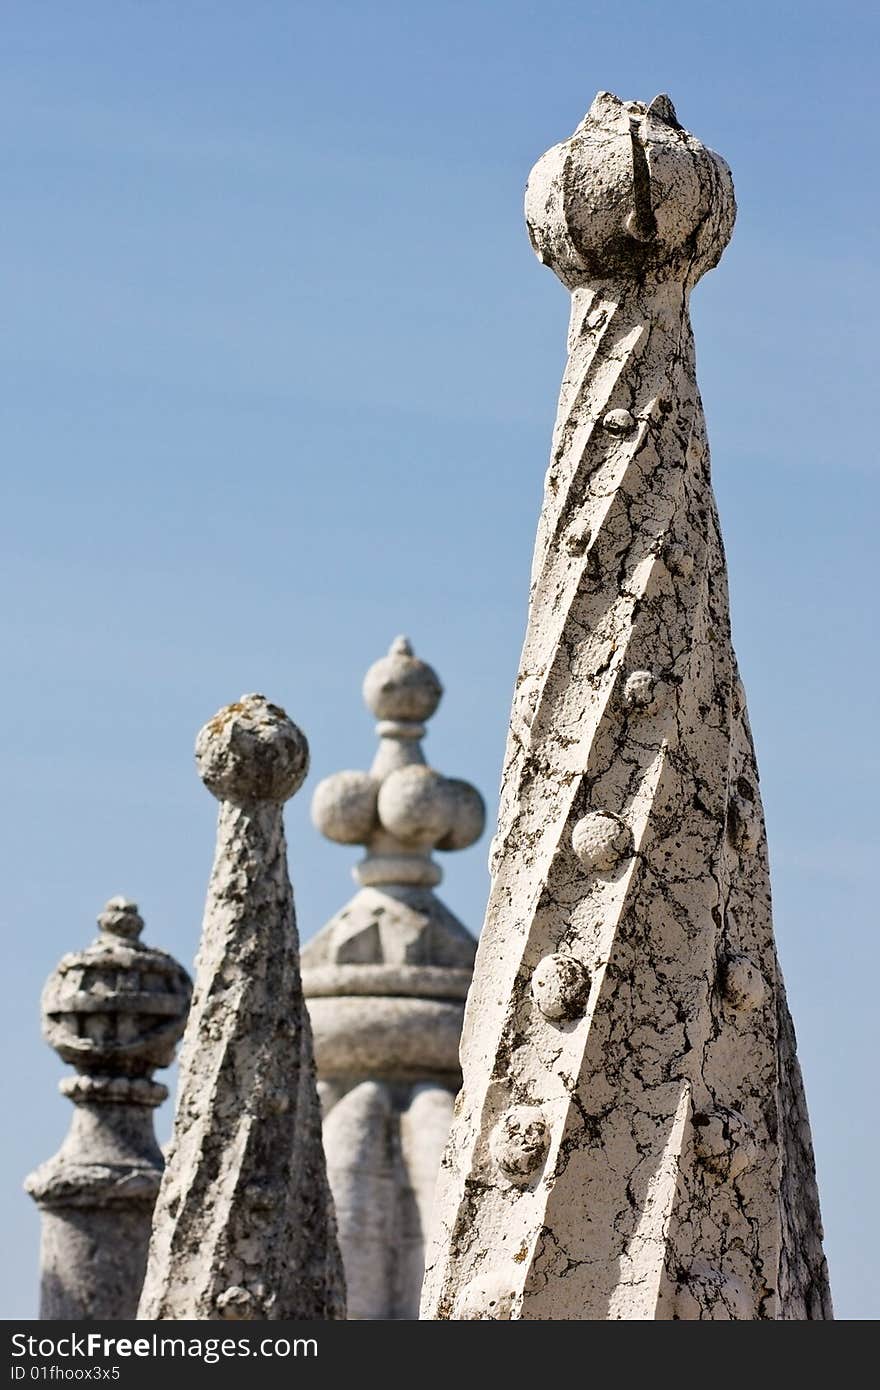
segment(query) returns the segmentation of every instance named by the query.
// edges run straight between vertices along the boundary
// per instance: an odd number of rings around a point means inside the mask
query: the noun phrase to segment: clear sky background
[[[5,1139],[0,1154],[5,1236],[0,1309],[6,1318],[36,1314],[39,1219],[20,1181],[59,1146],[71,1111],[55,1090],[66,1069],[39,1039],[38,992],[61,954],[87,944],[105,898],[123,892],[141,903],[149,941],[192,963],[212,851],[216,807],[192,767],[193,735],[220,705],[256,689],[284,705],[309,735],[314,773],[287,815],[301,934],[308,937],[350,895],[354,852],[322,842],[307,818],[311,787],[332,770],[369,766],[375,739],[359,693],[363,671],[402,630],[440,673],[447,691],[426,746],[438,769],[476,781],[494,810],[511,693],[524,626],[529,565],[565,348],[567,293],[529,250],[520,202],[533,160],[574,128],[599,88],[642,100],[668,90],[684,123],[732,164],[741,211],[731,248],[693,295],[698,361],[730,569],[734,635],[750,701],[770,835],[776,926],[808,1090],[837,1314],[848,1319],[877,1316],[877,934],[876,371],[878,181],[876,163],[878,17],[866,0],[661,3],[268,0],[7,0],[0,5],[2,189],[2,712]],[[445,900],[476,931],[485,905],[488,836],[475,849],[446,858]]]

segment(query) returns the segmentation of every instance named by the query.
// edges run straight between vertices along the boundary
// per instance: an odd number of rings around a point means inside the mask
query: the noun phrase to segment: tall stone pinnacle
[[[721,258],[736,216],[732,182],[726,163],[681,127],[667,96],[646,105],[600,93],[575,133],[540,159],[528,180],[526,214],[532,246],[572,292],[569,348],[534,558],[528,624],[513,701],[489,901],[461,1043],[464,1081],[439,1186],[437,1234],[425,1283],[423,1317],[464,1319],[821,1319],[832,1317],[806,1111],[772,930],[767,852],[754,752],[730,634],[725,564],[712,489],[688,308],[689,290]]]
[[[59,1087],[75,1106],[71,1129],[59,1152],[27,1178],[25,1186],[42,1212],[40,1318],[54,1320],[122,1320],[134,1318],[146,1266],[152,1214],[164,1163],[154,1134],[153,1111],[168,1095],[167,1087],[151,1079],[155,1069],[169,1065],[184,1028],[191,991],[190,978],[171,956],[139,941],[144,924],[135,904],[119,896],[109,901],[98,919],[100,934],[84,951],[64,956],[46,984],[42,997],[43,1034],[48,1044],[78,1072]]]
[[[156,1209],[148,1268],[138,1316],[145,1319],[320,1319],[344,1317],[344,1288],[322,1149],[310,1030],[301,992],[297,935],[281,807],[302,785],[309,764],[306,738],[281,709],[256,694],[220,710],[197,735],[196,758],[201,778],[220,802],[216,854],[207,896],[193,1001],[183,1045],[174,1133]]]
[[[303,981],[314,1031],[316,1058],[325,1113],[324,1141],[339,1226],[351,1318],[416,1318],[434,1186],[460,1079],[458,1052],[464,1001],[471,977],[475,940],[432,892],[442,875],[430,851],[466,848],[483,832],[485,813],[482,798],[468,783],[446,778],[426,765],[420,742],[443,692],[433,668],[416,658],[407,639],[397,638],[388,655],[370,667],[364,686],[365,701],[379,720],[380,745],[370,772],[340,772],[318,784],[311,809],[317,827],[335,842],[365,845],[367,853],[353,871],[361,889],[303,950]]]

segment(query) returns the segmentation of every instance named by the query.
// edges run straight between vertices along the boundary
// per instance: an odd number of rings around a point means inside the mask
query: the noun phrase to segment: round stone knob
[[[542,1166],[549,1146],[549,1131],[542,1112],[536,1108],[525,1106],[516,1106],[507,1111],[496,1124],[490,1137],[490,1151],[498,1167],[513,1181],[527,1180]]]
[[[475,842],[484,830],[485,808],[481,795],[466,782],[446,778],[424,764],[412,764],[389,773],[380,787],[377,801],[378,817],[383,827],[402,843],[417,848],[462,849]]]
[[[431,717],[436,710],[444,690],[435,671],[427,664],[414,656],[412,647],[407,637],[398,637],[392,644],[387,656],[374,663],[369,669],[364,680],[363,693],[367,706],[378,719],[389,721],[421,722]]]
[[[732,789],[728,806],[727,830],[732,846],[743,855],[751,854],[758,846],[760,835],[760,826],[758,809],[754,790],[746,778],[739,778]]]
[[[110,899],[97,919],[100,930],[109,936],[132,941],[139,939],[144,927],[144,922],[138,910],[137,904],[121,896],[117,896]]]
[[[629,828],[621,818],[610,812],[591,812],[579,820],[572,830],[572,845],[577,858],[587,871],[608,872],[614,869],[621,860],[632,852],[632,836]]]
[[[475,843],[481,836],[485,827],[486,811],[484,800],[476,788],[463,779],[446,779],[446,785],[451,798],[451,827],[446,835],[436,844],[436,848],[442,851],[451,851],[464,849]]]
[[[377,801],[379,787],[377,782],[367,773],[358,771],[343,771],[323,779],[316,788],[312,799],[311,812],[313,823],[328,838],[342,844],[366,844],[378,824]]]
[[[669,98],[658,98],[648,105],[601,92],[573,136],[546,152],[530,173],[526,194],[526,217],[531,243],[540,260],[551,267],[569,289],[608,276],[632,277],[652,273],[663,278],[680,278],[692,284],[717,262],[730,237],[736,213],[732,179],[725,161],[680,126]]]
[[[565,538],[565,545],[567,552],[573,556],[582,555],[589,547],[592,537],[591,527],[578,518],[572,525]]]
[[[744,1012],[749,1012],[760,1006],[764,999],[766,992],[764,977],[759,969],[748,956],[739,953],[728,956],[722,963],[720,973],[720,981],[723,998],[734,1009]]]
[[[641,669],[632,672],[628,675],[623,685],[622,700],[624,707],[631,711],[649,711],[657,702],[657,682],[651,671]]]
[[[218,799],[240,805],[264,801],[280,804],[290,798],[300,787],[308,771],[309,753],[305,736],[281,708],[267,701],[262,694],[250,694],[221,709],[199,732],[196,742],[196,760],[199,773],[208,788]]]
[[[533,997],[542,1014],[550,1021],[570,1021],[583,1016],[587,1006],[591,985],[591,977],[585,966],[574,957],[560,953],[554,953],[545,957],[540,961],[533,974],[531,987]]]
[[[693,1118],[695,1151],[704,1168],[718,1178],[733,1181],[754,1164],[757,1156],[757,1146],[751,1126],[739,1111],[728,1109],[720,1109],[715,1111],[695,1114]]]
[[[636,422],[630,411],[625,409],[613,409],[605,414],[602,423],[605,430],[614,435],[624,435],[629,433],[636,427]]]

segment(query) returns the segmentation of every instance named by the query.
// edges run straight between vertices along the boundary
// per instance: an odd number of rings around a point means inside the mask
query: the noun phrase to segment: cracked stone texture
[[[282,710],[257,694],[222,709],[200,732],[196,746],[197,767],[207,786],[220,801],[216,854],[207,897],[192,1005],[183,1044],[174,1131],[157,1205],[139,1318],[260,1320],[344,1318],[344,1284],[322,1148],[310,1028],[302,997],[294,906],[287,865],[282,805],[303,782],[308,766],[307,740]]]
[[[574,135],[540,159],[528,180],[526,214],[532,246],[573,293],[569,347],[534,558],[528,625],[512,707],[489,901],[462,1038],[463,1083],[438,1186],[437,1225],[424,1287],[423,1318],[642,1319],[826,1319],[832,1314],[804,1095],[773,937],[766,839],[745,701],[731,644],[725,564],[712,488],[688,311],[689,289],[717,262],[732,231],[736,207],[728,166],[680,126],[667,96],[646,105],[601,92]],[[568,977],[558,968],[560,954],[579,963]]]
[[[472,844],[484,830],[485,811],[481,797],[468,783],[444,777],[426,765],[420,741],[443,693],[435,671],[413,654],[409,640],[400,637],[365,676],[364,699],[377,718],[380,744],[370,772],[345,771],[326,778],[315,790],[311,814],[319,830],[337,843],[365,845],[367,852],[353,873],[361,889],[303,949],[303,985],[311,1015],[324,1112],[324,1141],[346,1275],[350,1319],[417,1318],[434,1187],[460,1078],[458,1051],[465,998],[471,976],[476,941],[431,891],[442,876],[431,849],[450,851]]]
[[[65,955],[45,985],[41,1003],[44,1038],[78,1074],[61,1082],[60,1089],[75,1105],[71,1128],[59,1152],[28,1177],[24,1186],[41,1210],[41,1320],[128,1320],[134,1318],[145,1271],[153,1211],[164,1163],[154,1134],[153,1111],[167,1096],[167,1087],[151,1079],[155,1069],[169,1065],[184,1028],[191,991],[190,977],[170,955],[139,942],[143,921],[135,904],[119,896],[110,900],[98,919],[101,934],[82,952]]]

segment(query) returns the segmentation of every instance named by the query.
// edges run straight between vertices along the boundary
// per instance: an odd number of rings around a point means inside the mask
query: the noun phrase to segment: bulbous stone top
[[[250,694],[221,709],[198,733],[195,750],[198,771],[206,786],[218,799],[240,805],[262,802],[283,803],[295,793],[304,781],[309,765],[308,743],[303,733],[280,707],[271,703],[262,694]]]
[[[380,782],[366,772],[350,770],[336,773],[322,780],[315,789],[311,806],[312,822],[328,839],[345,844],[366,844],[378,825],[377,801]]]
[[[135,903],[121,897],[111,898],[98,918],[101,933],[85,950],[64,956],[45,984],[41,1002],[44,1038],[61,1057],[84,1074],[144,1078],[156,1068],[169,1065],[185,1025],[193,985],[186,971],[166,952],[145,946],[137,939],[144,925]]]
[[[100,930],[109,937],[116,937],[126,940],[138,940],[143,930],[144,922],[136,903],[121,896],[116,896],[109,900],[97,919]]]
[[[600,92],[573,135],[547,152],[532,169],[526,190],[525,209],[530,240],[539,259],[550,267],[570,289],[604,279],[653,277],[693,284],[718,261],[731,235],[736,211],[732,178],[726,162],[680,126],[670,99],[661,95],[648,105]]]
[[[414,656],[412,647],[407,637],[399,636],[392,643],[388,654],[370,667],[364,680],[363,695],[367,706],[376,717],[382,720],[420,722],[430,718],[436,710],[444,690],[435,671],[427,664]]]

